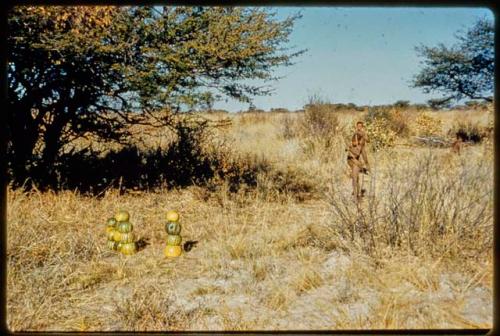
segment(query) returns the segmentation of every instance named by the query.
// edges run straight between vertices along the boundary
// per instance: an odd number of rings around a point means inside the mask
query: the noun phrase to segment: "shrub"
[[[392,108],[374,108],[369,110],[368,114],[366,115],[365,120],[367,124],[371,123],[375,120],[385,120],[386,127],[396,133],[397,136],[404,136],[409,133],[408,120],[405,114],[401,113],[400,109]]]
[[[214,144],[210,151],[209,155],[213,173],[213,178],[208,181],[207,185],[209,192],[216,193],[241,193],[256,192],[261,197],[269,199],[279,199],[281,196],[294,198],[300,201],[311,198],[316,189],[314,188],[316,184],[307,173],[294,167],[278,168],[262,155],[250,154],[241,154],[236,152],[229,142],[224,144]]]
[[[265,173],[271,169],[270,164],[265,158],[253,155],[237,155],[227,148],[220,149],[214,152],[213,169],[215,173],[215,184],[225,182],[228,186],[230,192],[236,192],[243,188],[255,188],[257,185],[257,176],[261,173]]]
[[[290,111],[288,109],[284,108],[272,108],[271,107],[270,112],[275,113],[290,113]]]
[[[395,141],[398,136],[406,136],[409,132],[408,121],[406,116],[401,113],[399,109],[391,108],[392,109],[380,107],[382,108],[374,108],[370,109],[365,118],[368,135],[368,139],[372,144],[373,149],[376,150],[385,147],[389,147],[393,146]]]
[[[302,139],[301,145],[305,154],[316,156],[314,157],[327,158],[331,156],[321,154],[326,153],[332,150],[334,142],[338,135],[343,131],[337,115],[332,108],[332,104],[327,103],[316,97],[312,97],[307,105],[304,113],[298,121],[298,125],[297,127]]]
[[[305,112],[299,126],[303,132],[304,135],[317,138],[327,138],[336,134],[339,127],[339,123],[337,115],[331,110],[327,104],[321,103],[317,103],[306,108]]]
[[[394,144],[397,136],[396,132],[391,129],[389,123],[387,119],[379,118],[375,118],[366,124],[366,128],[368,136],[368,140],[371,144],[372,150],[378,150],[385,147],[392,147]]]
[[[449,108],[451,106],[450,99],[451,98],[439,98],[435,99],[431,99],[427,101],[427,104],[431,109],[436,110],[440,110],[445,108]]]
[[[258,186],[257,190],[263,198],[272,199],[279,198],[280,195],[293,198],[299,201],[303,201],[312,198],[314,193],[317,191],[317,181],[315,181],[304,171],[298,168],[289,167],[286,169],[280,169],[272,167],[274,168],[270,170],[265,174],[260,174],[258,177]]]
[[[298,134],[298,128],[297,123],[295,118],[289,114],[286,114],[282,116],[281,121],[281,134],[284,139],[290,139],[295,138]]]
[[[237,119],[239,124],[243,126],[248,125],[254,125],[260,123],[264,123],[269,120],[269,114],[263,111],[254,111],[252,112],[245,112],[239,113]]]
[[[480,143],[483,139],[488,137],[492,135],[493,129],[490,125],[485,127],[486,126],[480,126],[479,124],[468,121],[459,121],[454,124],[452,128],[448,131],[448,135],[454,138],[457,134],[463,141],[466,141],[476,143]]]
[[[416,119],[416,131],[417,135],[422,136],[432,136],[439,135],[441,132],[442,123],[440,119],[432,117],[426,113],[421,113]]]
[[[470,101],[465,102],[465,105],[470,108],[476,110],[487,110],[489,105],[492,103],[488,102],[470,100]]]
[[[403,114],[400,109],[392,109],[390,115],[390,126],[393,131],[399,136],[407,136],[409,133],[409,128],[408,123],[409,125],[407,114]]]
[[[408,108],[410,106],[410,102],[406,100],[399,100],[395,102],[394,105],[395,108]]]
[[[209,141],[210,133],[205,123],[194,123],[184,120],[174,124],[175,137],[165,150],[159,147],[155,149],[142,150],[134,144],[127,145],[117,150],[111,150],[104,153],[93,150],[89,148],[79,151],[62,154],[54,166],[57,176],[57,180],[51,183],[34,175],[33,179],[39,189],[51,188],[55,190],[68,189],[77,189],[82,193],[97,194],[109,187],[118,187],[122,190],[131,189],[146,190],[164,186],[170,187],[185,186],[205,183],[212,178],[214,173],[211,167],[211,159],[204,148],[204,144]]]
[[[429,108],[429,106],[425,104],[413,104],[412,106],[415,110],[420,111],[424,110]]]

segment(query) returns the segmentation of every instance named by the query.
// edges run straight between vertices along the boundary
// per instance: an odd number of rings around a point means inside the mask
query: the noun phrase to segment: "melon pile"
[[[167,222],[165,225],[165,229],[167,233],[167,245],[164,251],[165,256],[171,258],[180,256],[182,252],[181,244],[182,238],[180,234],[181,228],[179,221],[179,214],[175,211],[169,210],[166,215]]]
[[[108,248],[113,250],[118,251],[126,255],[131,255],[136,253],[136,249],[135,238],[133,231],[133,225],[129,221],[129,216],[128,212],[124,211],[118,211],[113,218],[108,219],[106,229],[108,240],[107,244]]]
[[[111,250],[115,250],[116,252],[117,248],[118,242],[115,241],[114,236],[116,229],[116,224],[117,222],[115,218],[109,218],[107,221],[106,231],[107,237],[107,247]]]

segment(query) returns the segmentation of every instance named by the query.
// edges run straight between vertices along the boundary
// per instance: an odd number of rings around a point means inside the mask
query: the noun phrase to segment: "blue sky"
[[[452,44],[456,41],[455,34],[458,30],[466,30],[479,18],[494,19],[492,12],[486,8],[416,8],[310,7],[276,7],[278,18],[283,18],[291,14],[300,11],[304,17],[298,20],[290,37],[289,45],[301,49],[309,49],[306,53],[295,59],[295,65],[277,70],[275,74],[286,77],[271,84],[275,89],[273,96],[257,97],[253,101],[257,108],[266,109],[282,107],[292,110],[301,109],[311,95],[318,95],[334,103],[354,103],[360,105],[390,104],[398,100],[408,100],[413,103],[422,103],[429,99],[440,95],[425,95],[419,90],[408,87],[413,75],[419,71],[420,61],[413,48],[420,44],[435,45],[439,43]],[[233,111],[246,110],[249,105],[229,100],[216,103],[214,107]]]

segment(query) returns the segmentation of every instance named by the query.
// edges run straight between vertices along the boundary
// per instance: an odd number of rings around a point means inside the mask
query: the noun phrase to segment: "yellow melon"
[[[117,241],[117,242],[121,241],[121,233],[119,231],[115,230],[113,234],[113,240]]]
[[[169,210],[166,214],[166,217],[167,221],[171,222],[175,222],[179,220],[179,215],[177,211],[173,210]]]
[[[168,257],[172,258],[173,257],[177,257],[181,255],[182,251],[182,250],[181,246],[175,246],[167,245],[164,251],[165,256]]]
[[[129,213],[127,211],[121,210],[115,214],[115,217],[116,221],[121,222],[127,222],[129,219]]]
[[[122,243],[120,250],[121,253],[127,255],[131,255],[136,253],[136,247],[135,243],[131,242],[133,243]]]
[[[114,234],[115,230],[110,230],[112,231],[108,231],[107,234],[107,239],[113,241],[114,239]]]

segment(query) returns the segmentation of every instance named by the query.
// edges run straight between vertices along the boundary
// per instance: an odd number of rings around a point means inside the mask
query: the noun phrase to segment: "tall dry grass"
[[[208,184],[146,192],[124,192],[109,188],[98,198],[83,195],[75,191],[48,192],[8,190],[7,263],[7,324],[12,331],[42,330],[75,331],[248,330],[415,328],[490,328],[492,319],[492,203],[493,150],[491,142],[485,141],[465,148],[461,156],[451,156],[449,149],[397,146],[369,153],[373,173],[363,181],[368,195],[359,205],[351,199],[349,178],[346,171],[343,128],[348,133],[365,112],[323,117],[337,121],[328,144],[304,130],[306,113],[243,115],[232,116],[232,127],[216,132],[216,138],[226,145],[207,147],[207,153],[215,153],[228,170]],[[149,244],[134,256],[127,257],[106,250],[105,221],[118,209],[129,210],[136,235]],[[167,209],[179,209],[184,240],[199,240],[193,250],[174,260],[165,259],[162,252],[165,245],[164,214]],[[443,117],[443,135],[458,116],[457,112]],[[466,120],[489,120],[483,113],[468,113]],[[318,141],[313,145],[323,150],[305,151],[307,141]],[[411,117],[407,122],[411,132],[415,124]],[[288,127],[292,136],[284,136],[284,127]]]
[[[493,157],[487,153],[468,153],[468,157],[456,157],[423,149],[419,155],[413,156],[412,160],[393,160],[389,163],[377,161],[372,173],[365,185],[368,196],[361,204],[353,205],[349,190],[341,188],[342,183],[338,180],[333,182],[326,197],[332,209],[332,226],[340,238],[350,245],[356,239],[368,254],[376,254],[385,247],[405,249],[416,256],[424,254],[436,257],[450,255],[464,260],[477,254],[487,253],[492,247],[493,184]]]

